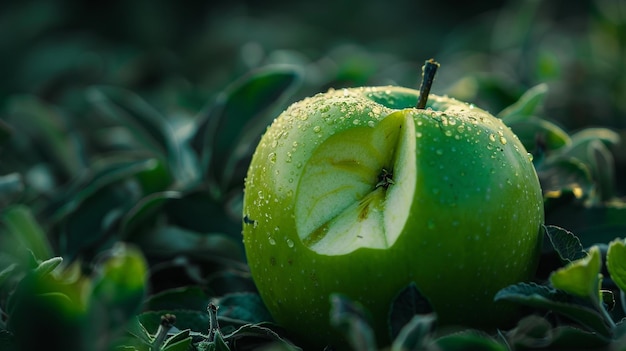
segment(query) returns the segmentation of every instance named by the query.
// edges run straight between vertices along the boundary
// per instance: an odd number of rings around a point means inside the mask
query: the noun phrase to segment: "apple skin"
[[[535,271],[541,243],[541,228],[544,218],[541,188],[529,155],[517,138],[501,121],[483,110],[451,98],[430,95],[425,110],[415,109],[420,91],[392,86],[330,90],[293,104],[277,118],[262,137],[251,162],[246,180],[243,209],[243,238],[251,274],[263,300],[276,322],[313,345],[342,344],[329,322],[330,294],[341,293],[360,303],[370,311],[378,342],[382,345],[390,343],[387,323],[390,304],[396,295],[411,282],[415,283],[434,308],[440,325],[461,325],[488,329],[506,322],[512,314],[506,305],[494,304],[493,297],[498,290],[516,282],[529,280]],[[299,231],[309,219],[297,209],[307,207],[306,199],[299,199],[299,191],[315,201],[310,202],[311,211],[323,211],[327,206],[314,193],[333,190],[333,183],[345,182],[338,170],[307,177],[313,155],[325,144],[338,149],[351,149],[342,142],[362,133],[367,144],[368,130],[373,130],[395,117],[406,140],[397,147],[405,149],[401,166],[407,175],[387,185],[390,190],[405,182],[402,194],[394,194],[394,212],[403,213],[392,227],[398,233],[383,247],[336,248],[332,241],[320,249],[307,242]],[[384,195],[375,211],[384,211],[392,202],[385,202]],[[374,176],[370,181],[373,192],[381,178]],[[361,230],[380,230],[379,226],[373,225]]]

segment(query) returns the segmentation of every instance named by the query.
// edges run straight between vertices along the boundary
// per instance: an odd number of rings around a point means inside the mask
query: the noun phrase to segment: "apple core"
[[[387,248],[394,244],[409,214],[410,204],[415,185],[415,152],[414,123],[408,113],[401,111],[390,114],[374,127],[362,126],[341,132],[330,137],[316,149],[304,167],[295,199],[295,216],[298,235],[305,245],[317,253],[327,255],[342,255],[363,247],[379,249]]]

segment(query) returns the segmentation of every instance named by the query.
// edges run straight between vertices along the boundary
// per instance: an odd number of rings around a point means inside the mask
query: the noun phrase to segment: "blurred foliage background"
[[[137,272],[149,268],[151,294],[162,294],[138,307],[136,290],[130,302],[97,298],[90,309],[128,309],[128,302],[144,313],[143,324],[158,328],[158,311],[187,308],[187,321],[197,318],[192,330],[201,330],[210,318],[202,309],[211,297],[254,292],[243,257],[240,236],[241,220],[240,203],[246,166],[259,135],[277,114],[292,102],[332,87],[394,84],[418,88],[423,61],[433,57],[442,65],[431,91],[471,102],[495,114],[517,101],[530,88],[544,82],[548,89],[540,108],[531,112],[572,134],[595,126],[612,130],[577,139],[599,139],[592,165],[547,174],[586,177],[603,191],[593,205],[600,206],[626,195],[626,149],[616,141],[626,136],[626,0],[538,1],[491,0],[476,2],[398,0],[393,2],[365,1],[193,1],[139,0],[135,1],[25,0],[0,3],[0,210],[1,230],[0,281],[1,326],[5,327],[10,310],[28,307],[8,298],[16,291],[30,291],[18,283],[34,269],[57,272],[52,284],[35,291],[59,290],[59,284],[85,290],[81,274],[101,285],[101,271],[111,271],[102,255],[137,262]],[[622,202],[595,212],[570,207],[549,219],[573,229],[594,227],[596,219],[611,228],[601,242],[625,228]],[[266,320],[262,311],[253,318],[234,314],[225,327]],[[141,248],[141,254],[131,247],[119,248],[120,241]],[[241,299],[224,299],[222,303],[242,304]],[[129,320],[128,311],[111,324]],[[46,261],[56,256],[63,257],[64,263]],[[195,287],[173,293],[171,289],[191,286]],[[537,152],[531,137],[528,151]],[[258,307],[253,297],[244,303]],[[7,328],[19,334],[19,324]],[[37,328],[27,322],[21,328]]]

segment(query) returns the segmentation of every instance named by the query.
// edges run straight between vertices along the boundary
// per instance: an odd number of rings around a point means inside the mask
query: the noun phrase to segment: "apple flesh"
[[[293,104],[274,121],[260,141],[249,167],[245,188],[243,237],[251,273],[263,300],[277,322],[312,343],[333,343],[336,337],[329,323],[329,294],[341,293],[362,304],[371,312],[373,326],[382,345],[389,341],[387,320],[391,300],[413,281],[435,309],[440,324],[456,324],[477,327],[497,326],[511,316],[506,307],[493,303],[494,293],[508,285],[531,278],[535,268],[541,241],[540,228],[543,222],[543,201],[539,182],[528,153],[508,127],[485,111],[451,98],[430,95],[425,109],[414,108],[419,98],[419,91],[398,87],[371,87],[328,91]]]

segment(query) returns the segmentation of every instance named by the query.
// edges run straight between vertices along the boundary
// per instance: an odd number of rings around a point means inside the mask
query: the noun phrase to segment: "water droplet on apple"
[[[534,158],[535,157],[531,154],[533,153],[527,153],[527,156],[530,162],[532,162]]]
[[[275,239],[271,236],[268,236],[268,240],[270,245],[272,245],[272,246],[276,244],[276,243]]]
[[[316,133],[319,133],[321,131],[321,127],[319,126],[314,126],[313,130],[315,134]]]
[[[460,133],[464,133],[465,129],[465,126],[461,124],[461,126],[460,124],[457,128],[457,131]],[[468,130],[470,130],[469,127]]]
[[[490,141],[495,142],[496,140],[495,134],[490,134],[489,137]]]
[[[354,125],[360,125],[360,123],[361,123],[359,119],[354,119],[353,122]]]
[[[275,163],[276,161],[276,153],[273,152],[268,155],[268,159],[271,163]]]
[[[373,121],[368,121],[368,123],[367,123],[369,127],[374,128],[375,126],[375,122]]]
[[[416,137],[418,138],[420,138],[424,135],[420,132],[416,132]]]
[[[505,137],[504,136],[500,136],[500,140],[499,138],[501,144],[504,145],[508,142],[507,141]]]
[[[449,137],[452,136],[452,131],[450,130],[446,130],[444,133],[445,135]]]
[[[436,154],[440,156],[443,155],[443,150],[441,149],[437,149],[435,152]]]
[[[289,248],[293,248],[294,247],[294,243],[291,239],[287,239],[286,241],[287,245]]]

